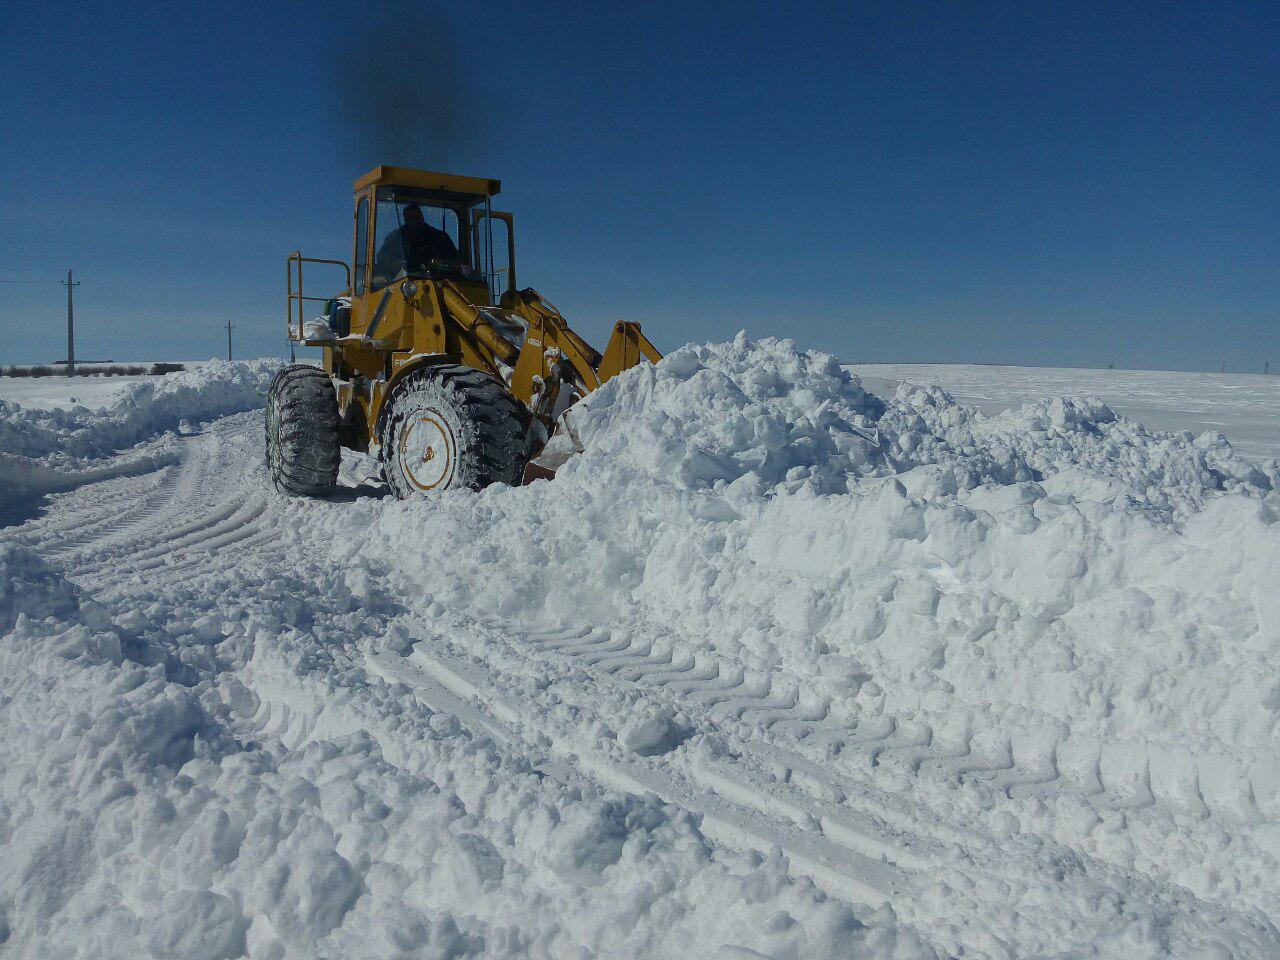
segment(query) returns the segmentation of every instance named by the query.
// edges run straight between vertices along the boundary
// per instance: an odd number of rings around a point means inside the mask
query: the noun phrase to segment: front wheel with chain
[[[294,496],[326,496],[335,489],[341,455],[338,432],[339,416],[335,390],[329,376],[318,368],[300,364],[284,368],[274,377],[269,390],[266,414],[266,461],[271,480],[280,491]]]
[[[493,483],[518,484],[522,479],[527,458],[525,421],[517,402],[499,380],[472,368],[455,364],[426,367],[409,374],[394,387],[381,420],[380,443],[385,476],[393,492],[402,499],[463,487],[478,489]]]

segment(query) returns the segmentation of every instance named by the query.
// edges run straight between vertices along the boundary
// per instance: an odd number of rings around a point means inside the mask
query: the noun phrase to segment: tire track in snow
[[[50,495],[51,505],[47,514],[7,530],[6,535],[35,547],[51,558],[64,556],[128,523],[140,514],[146,513],[157,497],[167,497],[175,484],[181,467],[175,463],[161,468],[153,474],[139,477],[118,477],[78,487],[66,493]],[[151,481],[155,486],[140,493],[136,485]]]
[[[911,798],[842,776],[840,772],[784,747],[757,738],[738,741],[736,750],[689,751],[683,747],[650,760],[592,744],[591,739],[550,729],[538,718],[539,704],[521,701],[519,679],[497,686],[494,674],[442,647],[422,624],[409,656],[384,649],[365,653],[369,671],[407,686],[432,710],[454,712],[436,693],[442,688],[487,730],[499,729],[507,743],[551,743],[551,750],[607,787],[637,793],[652,792],[703,817],[704,831],[729,846],[784,850],[796,869],[838,897],[865,903],[892,902],[899,915],[935,939],[936,945],[954,955],[1010,958],[1022,955],[1014,945],[1039,936],[1059,920],[1058,897],[1070,893],[1083,902],[1102,896],[1177,903],[1184,935],[1207,949],[1279,936],[1265,921],[1235,915],[1180,888],[1126,873],[1106,864],[1037,840],[1019,857],[1006,862],[1002,845],[968,827],[925,816]],[[1037,889],[1042,894],[1035,903],[1018,903],[1000,937],[970,919],[990,912],[991,901],[1011,897],[1010,889]],[[1063,874],[1061,863],[1076,864]],[[572,643],[581,649],[581,634]],[[1240,956],[1267,956],[1265,951]],[[868,863],[881,865],[868,873]]]
[[[650,689],[675,701],[693,700],[718,717],[746,722],[786,738],[782,741],[807,749],[817,747],[842,765],[874,770],[881,776],[928,776],[960,783],[974,781],[1017,801],[1074,799],[1102,811],[1132,810],[1160,804],[1179,814],[1256,822],[1269,818],[1263,809],[1280,807],[1280,765],[1263,757],[1249,770],[1217,758],[1195,758],[1185,751],[1167,751],[1153,745],[1071,739],[1060,742],[1016,738],[993,750],[980,748],[971,734],[958,741],[941,741],[927,724],[909,724],[896,717],[878,717],[841,725],[828,721],[826,704],[803,704],[794,685],[776,691],[773,678],[751,678],[741,665],[727,663],[702,650],[679,657],[675,640],[655,655],[654,629],[620,632],[597,626],[588,631],[560,630],[525,632],[517,624],[489,623],[487,628],[516,633],[545,652],[569,659],[603,677]],[[678,646],[697,651],[700,644],[687,640]]]
[[[102,575],[145,569],[150,565],[137,562],[155,556],[150,548],[221,519],[227,508],[225,504],[202,516],[221,473],[213,467],[225,453],[224,449],[255,429],[257,418],[251,412],[217,421],[203,432],[183,438],[179,446],[179,462],[142,477],[118,478],[80,487],[46,517],[15,528],[10,535],[34,546],[48,559],[66,570],[71,577],[93,580]],[[151,485],[141,491],[136,488],[143,482]],[[64,513],[66,509],[73,511],[69,520]],[[201,519],[190,522],[193,515]]]
[[[241,440],[258,426],[255,414],[244,414],[213,423],[207,431],[185,439],[181,464],[142,509],[88,534],[78,548],[56,556],[71,577],[88,585],[105,599],[120,593],[126,576],[172,569],[177,572],[197,560],[217,555],[242,543],[268,537],[260,523],[271,494],[262,491],[238,492],[227,498],[220,462],[238,453]]]
[[[782,849],[797,868],[836,896],[875,907],[910,893],[912,887],[906,875],[893,864],[878,860],[859,849],[797,828],[791,823],[736,799],[709,794],[656,764],[633,761],[575,745],[574,759],[579,767],[610,788],[636,794],[652,793],[701,816],[703,833],[729,845],[756,849],[766,854],[776,847]],[[411,658],[384,651],[369,654],[366,661],[372,670],[389,681],[407,684],[431,708],[460,715],[459,720],[478,724],[509,744],[520,744],[520,734],[509,726],[521,722],[523,715],[492,694],[484,680],[476,677],[463,665],[418,652]],[[440,687],[452,695],[447,699],[440,698]]]

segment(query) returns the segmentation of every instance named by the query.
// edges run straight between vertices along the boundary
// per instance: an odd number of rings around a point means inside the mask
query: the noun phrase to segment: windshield
[[[460,252],[458,211],[441,203],[416,198],[408,191],[379,189],[377,199],[374,271],[372,288],[376,290],[385,287],[403,273],[430,276],[457,276],[472,280],[474,273],[466,257]]]

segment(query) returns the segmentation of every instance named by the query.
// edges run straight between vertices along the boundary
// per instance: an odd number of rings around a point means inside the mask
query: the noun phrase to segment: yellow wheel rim
[[[413,413],[401,431],[397,451],[403,475],[417,489],[427,491],[447,488],[454,472],[456,441],[447,424],[433,410]]]

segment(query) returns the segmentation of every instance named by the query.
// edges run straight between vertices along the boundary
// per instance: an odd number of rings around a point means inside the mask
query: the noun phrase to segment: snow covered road
[[[15,955],[123,956],[1274,957],[1279,951],[1280,768],[1273,759],[1280,694],[1275,477],[1211,447],[1153,437],[1102,409],[1053,403],[1006,422],[967,412],[935,393],[905,389],[884,408],[820,357],[747,342],[682,352],[597,394],[579,424],[588,452],[551,482],[405,505],[386,499],[361,460],[346,461],[341,495],[328,502],[285,501],[264,484],[259,411],[220,415],[242,401],[222,387],[197,390],[186,434],[136,438],[165,457],[45,496],[0,535],[4,769],[0,799],[0,930]]]

